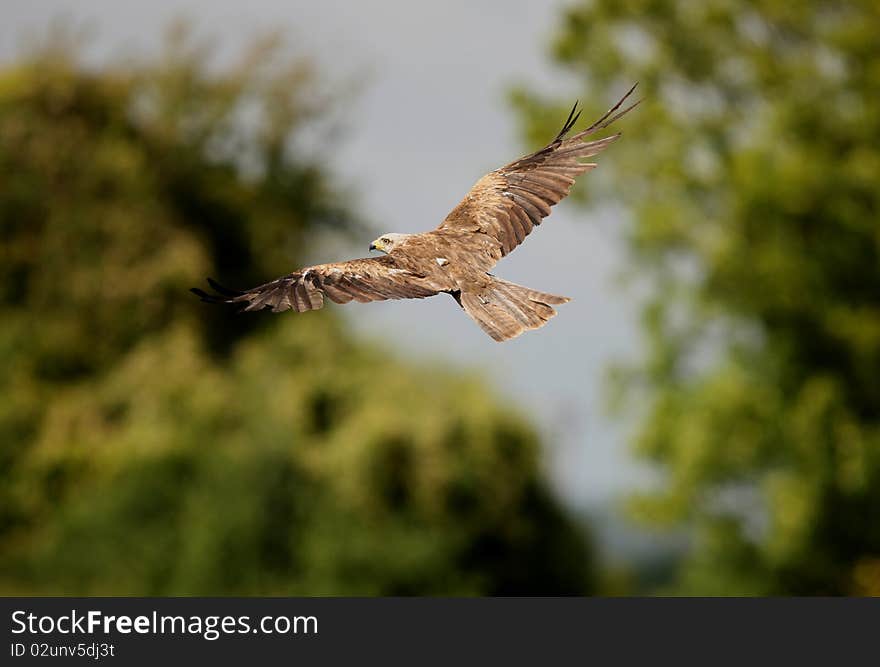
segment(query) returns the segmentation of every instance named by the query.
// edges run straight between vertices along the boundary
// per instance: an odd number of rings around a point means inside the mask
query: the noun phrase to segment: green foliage
[[[776,2],[593,0],[567,9],[553,48],[556,62],[582,79],[595,113],[637,80],[645,103],[620,124],[625,136],[604,159],[599,188],[613,179],[615,195],[632,207],[633,221],[626,233],[635,275],[650,278],[651,294],[644,311],[647,355],[642,365],[620,374],[642,420],[636,439],[638,451],[669,473],[664,488],[634,501],[636,513],[651,524],[692,527],[694,539],[675,591],[707,594],[880,594],[880,187],[880,6],[872,0]],[[514,97],[527,121],[526,133],[548,136],[562,109],[520,90]]]
[[[68,53],[48,54],[0,72],[0,387],[0,590],[8,594],[383,594],[583,593],[591,588],[589,554],[580,535],[566,520],[541,485],[533,430],[489,396],[483,383],[432,367],[401,363],[379,346],[352,340],[329,309],[303,316],[237,315],[201,303],[186,291],[209,275],[221,275],[232,284],[254,284],[289,270],[320,227],[357,227],[322,164],[291,149],[304,136],[313,137],[326,103],[306,62],[281,60],[270,44],[259,45],[239,67],[220,73],[208,71],[198,50],[178,38],[164,60],[95,73],[78,66]]]

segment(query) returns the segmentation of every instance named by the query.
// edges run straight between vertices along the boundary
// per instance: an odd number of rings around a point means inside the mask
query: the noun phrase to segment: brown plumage
[[[209,294],[195,287],[191,290],[206,302],[240,304],[245,312],[270,308],[273,312],[314,310],[323,306],[325,296],[338,303],[429,297],[442,292],[449,293],[472,319],[497,342],[511,339],[528,330],[539,328],[557,313],[552,306],[567,302],[569,298],[543,293],[497,278],[487,271],[516,247],[550,214],[552,207],[567,195],[576,177],[598,165],[580,160],[598,154],[619,137],[619,133],[590,142],[584,139],[609,125],[636,106],[638,102],[617,111],[634,90],[635,85],[604,116],[583,131],[566,138],[579,117],[576,103],[558,136],[544,148],[483,176],[435,230],[419,234],[385,234],[369,246],[387,255],[307,267],[250,290],[232,291],[208,279],[217,294]]]

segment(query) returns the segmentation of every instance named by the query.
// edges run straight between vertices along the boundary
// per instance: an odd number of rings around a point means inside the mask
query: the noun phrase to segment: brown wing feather
[[[337,303],[347,303],[352,300],[364,302],[390,299],[423,298],[436,294],[439,290],[426,277],[403,265],[390,255],[382,257],[359,259],[336,263],[317,265],[300,270],[249,290],[237,291],[222,287],[213,280],[207,279],[217,294],[209,294],[197,288],[190,290],[203,300],[212,303],[243,304],[242,311],[253,311],[269,308],[274,312],[289,310],[300,312],[317,309],[323,306],[325,295]]]
[[[482,177],[435,231],[440,234],[480,231],[496,240],[500,247],[500,256],[508,255],[551,211],[551,207],[566,197],[577,176],[596,167],[595,163],[579,161],[596,155],[619,137],[619,133],[599,140],[585,141],[586,137],[608,126],[636,106],[639,102],[617,111],[634,90],[634,85],[607,113],[586,129],[566,139],[567,135],[579,117],[575,105],[562,129],[552,142],[540,150],[519,159]]]

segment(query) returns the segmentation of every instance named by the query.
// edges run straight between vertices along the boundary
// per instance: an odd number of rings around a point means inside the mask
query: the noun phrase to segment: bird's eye
[[[381,241],[384,244],[386,244],[390,242],[388,238],[382,238]]]

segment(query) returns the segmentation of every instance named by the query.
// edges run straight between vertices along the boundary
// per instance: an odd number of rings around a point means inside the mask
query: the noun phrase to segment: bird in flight
[[[607,127],[636,106],[638,102],[618,111],[635,89],[634,85],[611,109],[589,127],[566,138],[580,116],[576,103],[558,135],[545,147],[483,176],[435,230],[417,234],[385,233],[370,244],[370,251],[379,250],[385,255],[306,267],[246,291],[233,291],[207,279],[216,294],[209,294],[197,288],[190,290],[206,302],[241,305],[244,312],[269,308],[274,312],[316,310],[323,306],[325,296],[337,303],[430,297],[443,292],[451,295],[459,305],[490,337],[499,342],[517,337],[525,331],[542,327],[556,312],[553,306],[565,303],[570,298],[545,293],[506,281],[489,273],[493,266],[521,243],[551,212],[551,207],[566,197],[577,176],[598,166],[594,163],[580,161],[598,154],[619,137],[620,133],[593,141],[586,138]]]

